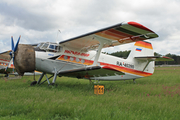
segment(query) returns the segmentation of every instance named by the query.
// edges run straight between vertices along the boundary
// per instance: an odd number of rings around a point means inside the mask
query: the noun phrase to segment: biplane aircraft
[[[48,84],[54,84],[56,80],[57,76],[65,76],[77,78],[81,78],[91,80],[111,80],[109,81],[134,79],[150,76],[153,74],[155,68],[154,61],[158,60],[165,61],[163,60],[170,61],[174,59],[164,57],[160,57],[154,56],[153,48],[151,43],[143,40],[151,39],[159,36],[156,33],[144,26],[138,23],[134,22],[127,22],[118,24],[102,29],[92,32],[73,38],[56,43],[47,42],[39,43],[35,48],[29,45],[19,44],[20,36],[14,48],[13,36],[11,37],[12,43],[12,51],[10,54],[14,62],[15,68],[19,75],[23,75],[25,71],[26,72],[31,72],[37,70],[43,72],[38,81],[35,81],[31,84],[40,84],[43,77],[45,74]],[[135,42],[134,46],[132,50],[127,59],[117,57],[101,53],[101,50],[104,48],[131,43],[131,42]],[[50,74],[52,75],[49,79],[46,74]],[[52,83],[48,80],[53,77]]]

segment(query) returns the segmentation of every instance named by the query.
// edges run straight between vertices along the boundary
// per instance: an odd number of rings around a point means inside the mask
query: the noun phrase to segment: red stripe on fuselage
[[[124,67],[123,66],[119,66],[107,63],[100,62],[100,65],[104,66],[108,66],[116,70],[121,72],[133,74],[146,77],[147,76],[153,75],[151,74],[153,73],[149,73],[133,69]],[[74,59],[69,59],[73,56],[69,56],[63,55],[56,59],[57,60],[67,61],[70,62],[80,64],[88,65],[92,65],[94,61],[90,60],[82,59],[83,58],[78,58],[74,57],[73,58]],[[78,59],[80,60],[77,60]]]

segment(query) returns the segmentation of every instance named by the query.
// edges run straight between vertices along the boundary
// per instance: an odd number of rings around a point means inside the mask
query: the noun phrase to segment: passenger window
[[[80,61],[83,63],[86,61],[83,59]]]

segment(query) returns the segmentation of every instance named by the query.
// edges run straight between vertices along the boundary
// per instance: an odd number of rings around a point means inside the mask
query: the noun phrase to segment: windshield
[[[49,44],[47,43],[45,43],[42,47],[42,49],[46,49],[47,48]]]
[[[40,48],[41,47],[43,47],[41,46],[45,43],[40,43],[36,46]]]
[[[58,52],[62,51],[62,47],[58,44],[54,43],[50,43],[49,42],[45,43],[39,43],[37,46],[37,48],[45,50],[51,52]]]

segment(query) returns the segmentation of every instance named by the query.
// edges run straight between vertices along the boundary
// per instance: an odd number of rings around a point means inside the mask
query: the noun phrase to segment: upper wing
[[[60,42],[58,43],[60,44],[67,47],[81,51],[86,51],[90,50],[95,49],[99,46],[99,40],[103,40],[104,46],[103,44],[103,48],[119,45],[128,43],[133,42],[149,39],[158,37],[158,35],[154,32],[146,27],[138,23],[134,22],[130,22],[126,23],[122,23],[109,27],[92,32],[86,34],[73,38]]]

